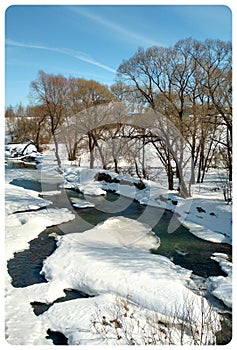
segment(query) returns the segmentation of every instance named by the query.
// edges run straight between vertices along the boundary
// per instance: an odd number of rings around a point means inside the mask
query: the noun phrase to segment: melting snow
[[[58,237],[58,246],[55,252],[44,261],[43,272],[49,282],[22,288],[13,288],[10,283],[10,276],[6,273],[6,339],[12,344],[51,344],[51,340],[45,338],[47,328],[62,332],[69,338],[69,344],[116,344],[112,335],[109,341],[95,330],[92,321],[104,314],[111,316],[118,297],[122,300],[129,299],[130,310],[135,310],[139,315],[139,320],[145,324],[149,313],[170,317],[174,312],[178,313],[178,318],[186,320],[185,305],[192,305],[192,316],[194,323],[201,319],[203,300],[186,287],[190,281],[191,272],[174,264],[168,259],[162,256],[150,254],[149,249],[159,245],[159,239],[152,233],[151,228],[136,221],[122,217],[112,218],[88,231]],[[207,199],[200,195],[189,202],[156,184],[146,181],[146,190],[139,190],[127,184],[122,185],[95,182],[94,177],[97,171],[84,171],[67,168],[65,172],[66,186],[77,187],[86,195],[103,195],[108,188],[136,199],[142,203],[169,209],[180,214],[192,231],[203,238],[218,241],[231,242],[231,206],[227,206],[217,198]],[[75,217],[68,209],[42,209],[36,212],[16,213],[15,211],[34,210],[47,206],[52,203],[38,197],[38,193],[7,184],[6,189],[6,259],[10,259],[14,253],[27,248],[29,242],[48,226],[71,220]],[[217,261],[228,276],[211,277],[212,293],[223,301],[227,306],[231,306],[231,290],[232,264],[224,257],[216,254],[212,257]],[[64,295],[64,288],[77,289],[96,296],[91,299],[78,299],[51,306],[49,310],[40,316],[36,317],[29,302],[37,301],[49,303]],[[86,202],[74,201],[74,206],[90,205]],[[205,212],[198,212],[197,207],[203,208]]]

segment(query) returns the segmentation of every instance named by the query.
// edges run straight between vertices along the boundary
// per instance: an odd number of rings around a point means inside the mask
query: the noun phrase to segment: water
[[[202,240],[194,236],[188,229],[181,225],[178,228],[175,232],[169,234],[167,229],[171,218],[173,214],[171,212],[162,210],[158,208],[151,208],[147,209],[145,206],[124,197],[119,200],[117,212],[113,213],[103,212],[96,209],[100,204],[101,201],[109,203],[117,201],[119,196],[113,193],[107,193],[105,198],[87,196],[86,200],[95,203],[96,207],[92,208],[77,209],[72,207],[71,198],[83,199],[83,195],[72,190],[63,190],[62,194],[44,197],[54,202],[53,207],[67,207],[75,212],[76,218],[70,222],[48,228],[40,234],[38,238],[30,242],[30,248],[22,252],[16,253],[13,259],[8,262],[8,268],[15,287],[22,287],[31,284],[44,282],[43,276],[39,275],[42,265],[42,261],[53,252],[56,247],[54,239],[50,237],[50,233],[55,232],[60,235],[76,232],[82,232],[113,216],[124,216],[136,220],[140,220],[142,214],[146,208],[147,215],[161,217],[159,221],[153,229],[160,239],[161,243],[158,249],[150,251],[154,254],[161,254],[171,259],[174,263],[191,270],[195,274],[203,277],[225,275],[218,263],[210,258],[214,252],[226,253],[231,259],[231,246],[227,244],[214,243]],[[29,179],[19,179],[11,181],[13,184],[21,186],[25,188],[40,191],[42,187],[39,180]],[[47,190],[54,190],[59,188],[59,182],[47,184]]]
[[[8,272],[12,278],[12,282],[13,287],[18,288],[26,287],[33,284],[40,283],[46,283],[44,276],[40,274],[43,266],[43,260],[50,255],[51,255],[56,248],[56,243],[54,238],[49,236],[46,232],[42,232],[38,237],[30,242],[29,249],[19,252],[14,254],[14,258],[9,260],[7,263]]]
[[[160,237],[161,245],[150,253],[163,255],[169,258],[176,264],[188,269],[192,270],[195,275],[206,278],[212,276],[225,275],[217,262],[211,259],[212,253],[219,252],[227,254],[231,258],[232,252],[231,245],[208,242],[200,239],[191,234],[189,230],[181,224],[175,232],[169,234],[167,229],[173,213],[156,208],[147,208],[135,201],[125,198],[120,198],[116,194],[108,192],[104,198],[100,197],[91,197],[87,196],[86,200],[95,203],[95,208],[77,209],[72,207],[71,199],[84,199],[83,195],[72,190],[63,190],[60,194],[43,197],[53,201],[53,207],[63,208],[67,207],[75,212],[76,218],[70,222],[48,228],[41,233],[38,237],[30,242],[30,247],[24,251],[14,254],[14,258],[8,261],[8,271],[12,279],[12,285],[15,287],[25,287],[37,283],[45,283],[47,282],[40,273],[43,265],[43,260],[53,252],[56,248],[56,244],[54,239],[50,234],[55,232],[60,235],[76,232],[82,232],[113,216],[124,216],[133,219],[140,220],[145,208],[147,212],[147,217],[155,215],[160,218],[159,222],[153,227],[153,231]],[[61,179],[44,178],[44,184],[41,183],[41,179],[37,171],[28,171],[28,178],[21,177],[12,181],[13,184],[29,189],[38,191],[45,190],[54,190],[59,189]],[[101,207],[101,200],[109,206],[114,202],[117,207],[117,213],[102,212],[96,208]],[[47,310],[50,306],[36,302],[32,304],[34,312],[39,314]],[[62,335],[52,333],[49,329],[48,336],[58,344],[66,344],[66,339],[60,340]],[[66,297],[62,300],[54,301],[57,302],[62,302],[71,298],[70,293],[66,293]],[[74,297],[86,297],[77,290],[78,295]]]
[[[140,221],[141,215],[146,208],[146,215],[161,217],[158,223],[152,229],[160,239],[161,243],[158,249],[150,251],[154,254],[161,254],[171,259],[174,263],[186,268],[192,270],[194,274],[204,277],[222,275],[226,276],[224,272],[221,269],[218,263],[210,258],[214,252],[226,253],[231,258],[231,246],[227,244],[222,244],[204,241],[190,233],[189,229],[185,228],[184,226],[180,225],[176,231],[172,233],[168,233],[168,226],[173,215],[171,212],[156,208],[147,208],[134,200],[129,206],[130,199],[123,198],[121,204],[127,209],[112,214],[100,212],[95,208],[82,209],[76,210],[77,214],[77,218],[63,227],[64,232],[66,227],[66,233],[81,231],[84,226],[85,222],[95,225],[103,221],[112,216],[123,216]],[[115,201],[118,196],[112,193],[107,193],[106,198],[107,201]],[[90,198],[90,201],[95,203],[101,199],[98,198]],[[67,191],[68,197],[77,195],[71,191]],[[56,205],[60,205],[59,200]],[[82,197],[79,193],[77,196]]]
[[[60,332],[56,331],[51,331],[53,330],[49,329],[47,331],[48,336],[47,334],[46,339],[50,339],[52,340],[54,345],[68,345],[68,340],[66,336]]]
[[[65,296],[57,299],[54,302],[46,304],[46,303],[39,302],[35,301],[36,302],[31,302],[31,305],[36,316],[38,316],[40,315],[49,309],[52,305],[56,303],[60,303],[66,301],[81,298],[85,298],[92,297],[82,292],[76,291],[78,290],[68,289],[64,289]]]

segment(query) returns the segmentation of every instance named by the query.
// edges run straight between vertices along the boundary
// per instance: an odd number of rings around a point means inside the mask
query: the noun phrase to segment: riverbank
[[[175,191],[169,191],[161,185],[153,181],[143,180],[144,188],[139,187],[140,181],[136,178],[120,175],[116,173],[99,169],[88,169],[75,167],[65,167],[63,176],[65,180],[64,185],[65,188],[77,188],[85,195],[101,195],[105,191],[110,190],[127,197],[135,199],[140,203],[145,205],[162,208],[165,210],[169,210],[177,216],[180,223],[188,227],[192,233],[202,239],[215,242],[232,244],[232,205],[225,202],[223,198],[222,189],[218,187],[214,179],[214,174],[210,174],[209,179],[206,183],[193,186],[193,197],[184,199]],[[168,231],[173,232],[177,227],[177,220],[172,220]]]
[[[52,344],[52,340],[47,338],[47,330],[64,333],[70,345],[97,344],[128,344],[124,329],[129,335],[136,328],[136,342],[143,344],[145,336],[154,328],[154,320],[159,320],[156,342],[161,344],[180,343],[181,335],[174,320],[181,319],[187,324],[191,321],[183,314],[187,300],[196,302],[191,315],[197,320],[201,317],[203,301],[201,297],[190,290],[188,285],[193,283],[190,271],[174,264],[167,258],[149,253],[149,249],[159,244],[159,240],[148,233],[152,228],[135,220],[124,220],[124,217],[108,220],[83,234],[75,233],[60,237],[54,236],[57,240],[57,249],[44,263],[43,272],[48,282],[21,288],[12,288],[10,276],[6,274],[6,322],[7,328],[6,337],[10,344]],[[6,208],[7,243],[8,249],[7,259],[11,258],[16,251],[27,249],[30,240],[38,236],[39,231],[48,226],[72,219],[74,215],[67,209],[47,208],[50,202],[38,197],[39,193],[11,185],[7,185]],[[106,183],[95,181],[94,176],[99,171],[66,167],[64,173],[64,186],[75,186],[83,192],[86,200],[93,194],[101,198],[100,208],[104,210],[103,199]],[[65,295],[64,289],[81,290],[95,297],[87,299],[77,299],[55,304],[40,316],[36,316],[31,305],[32,302],[51,303]],[[231,264],[229,264],[228,277],[214,281],[220,300],[225,283],[225,300],[231,303]],[[131,198],[144,194],[147,189],[142,190],[131,184],[127,178],[122,177],[123,184],[116,190],[125,195],[130,194]],[[21,170],[12,172],[6,178],[8,183],[10,179],[31,177]],[[51,168],[51,173],[41,170],[40,181],[47,183],[46,178],[51,180],[55,169]],[[217,316],[214,312],[212,324],[217,331],[220,325]],[[212,330],[205,328],[205,333],[210,342],[214,341]],[[146,330],[146,335],[142,331],[148,319],[152,321],[153,326]],[[215,256],[219,260],[227,271],[226,258],[222,256]],[[195,339],[185,334],[185,344],[192,344]],[[165,335],[172,327],[173,333],[172,338],[166,339]],[[116,320],[122,323],[122,327],[115,327],[112,321]],[[106,208],[112,210],[116,207],[116,200],[113,208],[111,202]],[[197,321],[196,326],[198,330],[200,325]],[[205,309],[209,310],[205,300]],[[229,289],[226,293],[226,282]],[[21,322],[22,319],[27,319],[25,323]],[[143,218],[150,219],[144,215]]]

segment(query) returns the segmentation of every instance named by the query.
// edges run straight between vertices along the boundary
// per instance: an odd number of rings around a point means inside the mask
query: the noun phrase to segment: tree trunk
[[[35,139],[35,145],[38,152],[40,152],[39,138],[40,134],[40,130],[38,128],[37,133]]]
[[[55,154],[57,162],[59,169],[61,169],[61,162],[59,154],[58,144],[55,133],[53,132],[52,134],[55,147]]]
[[[146,167],[142,166],[142,171],[143,177],[144,179],[148,179],[147,173],[145,168]]]
[[[76,152],[77,154],[77,149],[74,148],[68,152],[68,160],[71,161],[75,161],[77,159]]]
[[[136,173],[139,178],[141,178],[140,173],[139,175],[139,170],[138,165],[135,159],[135,165]]]
[[[94,144],[93,139],[91,133],[88,133],[89,143],[90,159],[90,169],[93,169],[94,167]]]
[[[232,181],[232,162],[230,162],[229,167],[229,171],[228,178],[231,183]]]
[[[187,198],[191,196],[190,190],[191,186],[189,186],[189,190],[187,187],[183,179],[180,179],[180,194],[183,198]]]
[[[191,184],[195,184],[195,171],[194,158],[194,154],[192,150],[191,167]]]
[[[199,162],[198,166],[198,170],[197,183],[201,183],[201,179],[202,171],[204,164],[204,145],[202,144],[200,148]]]
[[[232,154],[231,137],[231,133],[230,135],[227,129],[227,154],[228,160],[227,160],[229,175],[228,173],[229,181],[232,181]]]
[[[147,175],[145,167],[145,130],[143,130],[142,145],[142,170],[143,178],[146,179],[147,179]]]
[[[169,157],[168,160],[167,168],[168,184],[168,188],[169,190],[173,190],[174,188],[173,173],[173,171],[171,163]]]
[[[94,150],[93,148],[90,152],[90,169],[93,169],[94,167]]]
[[[97,148],[99,152],[102,164],[103,169],[107,170],[105,169],[107,169],[105,158],[103,154],[103,153],[102,149],[97,141],[93,135],[93,137],[94,143]]]
[[[185,181],[184,176],[183,170],[184,170],[182,166],[182,162],[179,163],[176,159],[174,159],[176,164],[176,169],[179,181],[179,192],[182,197],[185,198],[191,197],[191,190],[192,174],[191,176],[188,183],[187,182],[187,178]]]
[[[36,148],[36,146],[35,142],[31,140],[31,141],[28,142],[26,146],[25,146],[21,152],[21,155],[24,155],[25,150],[31,145],[34,145]]]
[[[115,172],[119,174],[118,163],[117,159],[115,157],[114,160]]]

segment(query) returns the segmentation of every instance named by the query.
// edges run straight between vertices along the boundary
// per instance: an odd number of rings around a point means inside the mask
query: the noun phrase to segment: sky
[[[37,78],[39,69],[50,73],[96,80],[103,84],[110,85],[114,83],[116,78],[116,71],[123,60],[132,57],[140,46],[146,48],[154,45],[163,46],[173,46],[178,40],[190,37],[200,40],[204,40],[208,38],[232,41],[232,16],[231,11],[227,6],[221,5],[70,5],[17,5],[8,7],[5,13],[5,106],[15,106],[21,103],[26,106],[32,103],[30,96],[30,83]]]

